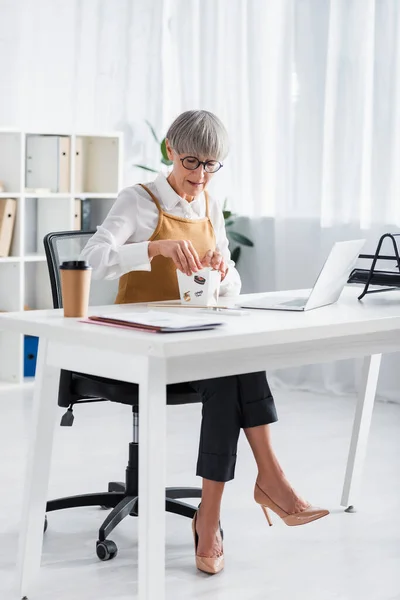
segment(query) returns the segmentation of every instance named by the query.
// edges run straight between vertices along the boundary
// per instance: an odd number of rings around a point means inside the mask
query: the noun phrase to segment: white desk
[[[64,319],[60,310],[34,311],[4,314],[0,316],[0,329],[38,336],[40,340],[34,396],[34,410],[28,462],[18,564],[20,576],[21,596],[29,596],[40,565],[44,518],[51,457],[53,432],[57,410],[58,377],[60,368],[138,383],[140,387],[139,483],[140,495],[139,539],[139,600],[164,600],[165,538],[165,513],[166,385],[171,383],[357,357],[365,357],[363,378],[357,405],[341,503],[344,507],[354,503],[360,481],[382,353],[400,350],[400,291],[369,296],[361,303],[357,301],[358,289],[346,288],[337,304],[305,313],[257,311],[246,317],[225,317],[226,327],[214,331],[165,335],[152,334],[82,323],[74,319]],[[114,311],[119,314],[132,310],[132,305],[91,309],[92,314]]]

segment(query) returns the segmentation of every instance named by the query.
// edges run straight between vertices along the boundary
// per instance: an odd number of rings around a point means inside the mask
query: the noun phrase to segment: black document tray
[[[374,271],[370,280],[370,285],[381,286],[400,287],[400,273],[392,271]],[[354,269],[351,273],[349,277],[348,283],[359,284],[366,284],[368,281],[370,273],[370,270],[366,269]]]
[[[349,284],[364,284],[364,290],[358,299],[361,300],[366,294],[382,292],[392,290],[395,288],[400,288],[400,257],[395,237],[400,237],[400,234],[393,234],[387,233],[381,236],[376,249],[375,254],[371,255],[367,254],[360,254],[358,258],[373,260],[370,269],[355,268],[350,274],[348,281]],[[396,270],[380,270],[375,267],[378,260],[393,261],[396,263]],[[393,254],[389,255],[380,254],[382,245],[385,239],[391,240],[393,248]],[[379,286],[379,288],[371,290],[368,288],[371,286]]]

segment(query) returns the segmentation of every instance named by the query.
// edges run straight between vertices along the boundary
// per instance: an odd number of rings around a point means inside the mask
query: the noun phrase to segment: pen
[[[147,306],[151,308],[151,307],[174,308],[192,308],[205,310],[210,309],[214,310],[218,309],[231,310],[237,310],[231,308],[227,306],[208,306],[192,304],[170,303],[159,303],[153,302],[155,303],[148,303]]]
[[[225,315],[236,316],[242,316],[249,315],[251,311],[244,310],[238,309],[240,308],[222,307],[208,307],[202,312],[213,314],[217,313]]]

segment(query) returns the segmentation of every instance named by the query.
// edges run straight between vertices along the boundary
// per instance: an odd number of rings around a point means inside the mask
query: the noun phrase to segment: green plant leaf
[[[225,227],[229,227],[233,225],[235,222],[232,218],[231,220],[227,220],[225,223]]]
[[[136,164],[132,165],[134,166],[154,173],[158,173],[158,171],[152,168],[148,167],[144,165]]]
[[[162,157],[167,161],[169,161],[169,158],[167,153],[166,144],[166,138],[164,138],[161,143],[160,146]],[[164,164],[166,164],[165,162]]]
[[[254,245],[252,241],[248,238],[237,232],[233,231],[232,230],[229,234],[232,239],[238,243],[245,246],[253,247]]]
[[[227,219],[231,217],[233,212],[224,210],[223,213],[224,219]]]
[[[145,121],[149,128],[155,140],[159,145],[160,143],[160,142],[156,134],[155,130],[151,124],[148,120],[145,120]]]
[[[241,248],[238,246],[232,251],[231,255],[231,259],[237,264],[238,263],[241,252]]]
[[[171,166],[173,163],[174,162],[168,159],[165,159],[164,156],[161,160],[162,163],[168,166]]]

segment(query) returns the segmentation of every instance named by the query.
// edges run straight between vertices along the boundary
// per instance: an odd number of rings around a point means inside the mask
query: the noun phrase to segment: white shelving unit
[[[123,167],[123,141],[121,132],[86,133],[58,131],[34,132],[0,128],[0,180],[6,189],[0,192],[0,199],[9,198],[16,200],[16,216],[11,247],[9,256],[0,257],[0,311],[20,311],[26,308],[33,309],[52,308],[52,301],[47,266],[44,254],[43,237],[47,232],[79,229],[76,218],[76,200],[90,200],[91,210],[88,228],[93,229],[104,219],[122,187]],[[66,140],[70,155],[67,178],[64,171],[65,189],[59,192],[54,190],[45,191],[46,185],[38,185],[33,189],[27,189],[28,170],[33,159],[30,150],[32,143],[29,136],[52,136]],[[0,331],[0,387],[24,382],[24,336]],[[54,163],[48,156],[40,155],[40,144],[34,157],[35,165],[40,164],[39,171],[47,176]]]

